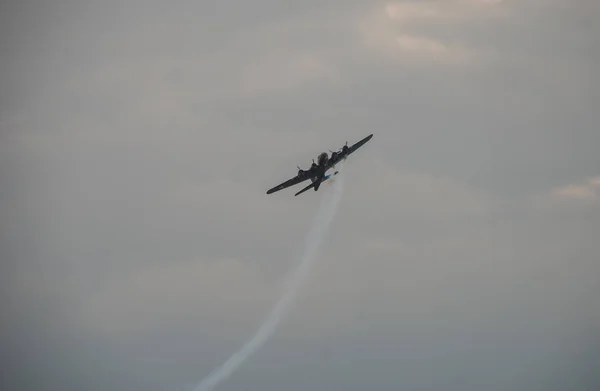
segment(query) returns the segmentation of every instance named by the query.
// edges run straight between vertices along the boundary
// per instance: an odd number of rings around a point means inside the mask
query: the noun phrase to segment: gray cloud
[[[221,389],[391,389],[584,390],[597,388],[599,349],[598,229],[598,96],[597,2],[521,1],[488,2],[471,0],[413,2],[307,1],[294,5],[264,0],[252,2],[26,2],[2,6],[0,44],[0,179],[2,327],[3,389],[126,390],[189,389],[249,338],[278,297],[284,273],[293,265],[323,189],[297,198],[289,191],[266,197],[266,189],[294,174],[296,165],[307,166],[314,155],[374,132],[375,138],[346,163],[346,192],[328,244],[294,308],[271,341]]]

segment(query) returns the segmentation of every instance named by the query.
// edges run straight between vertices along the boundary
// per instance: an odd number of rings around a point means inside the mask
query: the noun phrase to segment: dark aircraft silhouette
[[[298,167],[298,172],[296,176],[278,185],[267,191],[267,194],[271,194],[309,179],[313,182],[295,194],[297,196],[313,187],[316,192],[322,183],[338,173],[338,170],[331,174],[325,174],[329,169],[334,168],[336,164],[345,159],[352,153],[371,139],[374,134],[371,134],[348,148],[347,142],[338,152],[332,152],[330,157],[325,151],[317,157],[317,163],[313,160],[311,167],[307,170],[303,170]]]

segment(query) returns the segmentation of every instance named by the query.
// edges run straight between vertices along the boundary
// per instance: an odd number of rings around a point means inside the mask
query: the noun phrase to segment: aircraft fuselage
[[[327,164],[329,160],[329,156],[328,156],[327,152],[322,152],[317,158],[317,166],[313,172],[313,176],[311,178],[312,183],[316,182],[314,186],[314,190],[317,191],[320,186],[320,184],[323,180],[328,169]]]
[[[325,166],[329,159],[329,157],[327,153],[325,151],[318,156],[317,161],[319,166]]]

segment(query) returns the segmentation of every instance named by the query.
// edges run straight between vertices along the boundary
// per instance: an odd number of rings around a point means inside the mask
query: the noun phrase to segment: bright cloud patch
[[[561,210],[565,208],[569,209],[573,207],[578,208],[597,204],[600,200],[600,176],[596,176],[582,181],[555,188],[543,194],[532,197],[531,201],[536,208],[544,211],[551,210]]]
[[[462,26],[478,18],[495,15],[490,7],[482,7],[482,3],[495,2],[478,0],[459,0],[455,1],[423,2],[390,2],[382,9],[375,10],[365,21],[362,25],[363,37],[369,46],[382,48],[388,53],[396,54],[426,61],[460,64],[464,64],[471,61],[474,57],[474,50],[461,42],[448,42],[443,33],[443,29],[453,27],[458,25]]]
[[[567,186],[557,189],[553,191],[553,197],[561,199],[575,199],[600,200],[600,175],[589,179],[583,183],[577,184],[571,184]]]

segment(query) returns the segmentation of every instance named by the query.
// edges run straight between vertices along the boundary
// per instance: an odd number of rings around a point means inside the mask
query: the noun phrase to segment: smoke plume
[[[342,194],[343,184],[341,170],[339,174],[331,179],[333,183],[333,195],[326,195],[318,211],[311,229],[308,234],[299,264],[292,274],[287,278],[283,294],[265,321],[260,327],[255,335],[237,352],[199,383],[194,391],[210,391],[229,376],[249,357],[260,349],[273,333],[296,295],[301,284],[308,273],[318,253],[318,249],[325,238],[337,209]]]

